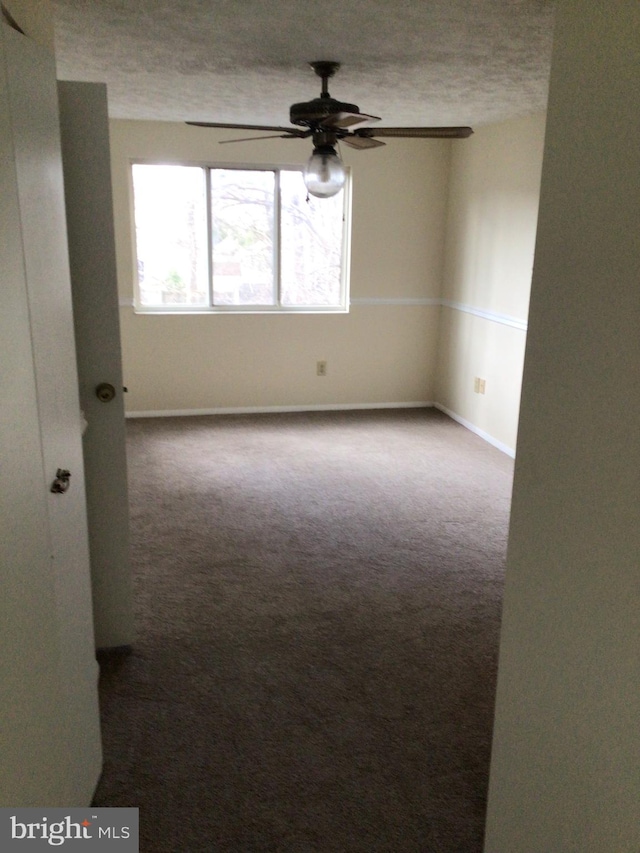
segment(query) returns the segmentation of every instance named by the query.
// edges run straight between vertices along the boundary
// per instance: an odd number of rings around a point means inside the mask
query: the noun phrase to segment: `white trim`
[[[310,314],[348,314],[348,307],[317,306],[300,308],[288,306],[250,306],[230,305],[213,307],[209,306],[194,307],[187,305],[176,305],[153,308],[136,308],[135,313],[139,316],[201,316],[208,315],[212,316],[239,315],[243,314],[252,315],[259,314],[264,315],[275,314],[279,315]]]
[[[488,443],[500,450],[512,458],[515,458],[515,450],[492,436],[472,423],[441,404],[436,402],[433,406],[472,432],[480,437]]]
[[[139,418],[172,417],[241,414],[286,413],[324,411],[370,410],[383,409],[429,408],[434,406],[434,402],[420,401],[410,402],[365,403],[355,404],[320,404],[296,406],[239,407],[204,409],[170,410],[132,411],[124,413],[126,418]]]
[[[164,307],[138,308],[136,314],[175,314],[239,313],[347,313],[348,308],[343,307],[335,308],[323,306],[303,309],[293,308],[288,309],[278,306],[271,308],[248,306],[243,310],[243,306],[234,306],[227,310],[222,310],[219,306],[216,310],[208,306],[194,308],[190,306],[169,306]],[[353,298],[349,300],[349,306],[376,305],[429,306],[441,306],[441,300],[437,298]],[[134,307],[134,299],[120,296],[119,303],[120,307]]]
[[[523,331],[527,331],[528,325],[527,321],[518,318],[489,311],[465,304],[442,299],[439,304],[449,308],[471,314],[478,317],[515,328]]]
[[[416,305],[439,306],[441,302],[440,298],[426,298],[398,297],[381,298],[371,297],[365,297],[357,298],[350,299],[350,305]]]
[[[489,311],[465,304],[443,299],[427,297],[423,298],[405,297],[356,297],[350,299],[349,306],[442,306],[467,313],[481,318],[527,332],[528,322],[518,318]],[[349,310],[344,308],[293,309],[287,310],[279,307],[271,310],[262,308],[249,307],[244,310],[236,308],[225,311],[204,307],[200,309],[187,308],[180,310],[170,307],[164,310],[160,308],[140,309],[135,313],[153,315],[201,314],[246,313],[293,313],[345,313]],[[119,297],[119,307],[134,308],[134,300],[129,297]]]

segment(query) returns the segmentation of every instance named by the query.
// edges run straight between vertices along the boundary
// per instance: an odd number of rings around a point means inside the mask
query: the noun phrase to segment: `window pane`
[[[276,300],[274,280],[274,199],[275,175],[272,171],[224,169],[211,169],[211,189],[213,276],[214,305],[274,305]]]
[[[282,304],[288,306],[308,306],[341,307],[341,261],[342,255],[344,190],[331,198],[321,199],[307,195],[301,173],[292,171],[281,171],[281,274]]]
[[[143,307],[208,306],[208,288],[205,185],[203,168],[186,166],[133,164],[132,168],[134,195],[139,294],[139,304]]]

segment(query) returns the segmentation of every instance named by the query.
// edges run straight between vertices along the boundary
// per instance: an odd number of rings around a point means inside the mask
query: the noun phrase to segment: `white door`
[[[62,149],[75,333],[81,407],[88,424],[83,439],[96,646],[100,648],[130,645],[133,641],[132,589],[131,585],[124,407],[110,163],[109,134],[106,85],[98,83],[65,82],[58,82]],[[95,390],[105,383],[114,389],[114,397],[101,401]]]
[[[54,59],[48,52],[3,23],[0,27],[0,243],[2,270],[2,368],[0,436],[2,443],[2,564],[0,684],[0,806],[80,806],[89,804],[100,773],[101,753],[91,599],[81,436],[66,237]],[[59,494],[49,491],[58,469],[70,470],[69,489]]]

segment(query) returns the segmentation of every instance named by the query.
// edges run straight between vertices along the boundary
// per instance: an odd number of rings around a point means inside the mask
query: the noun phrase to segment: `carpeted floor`
[[[435,410],[390,411],[148,419],[127,423],[138,640],[131,655],[102,654],[101,694],[105,764],[94,805],[140,807],[142,853],[197,853],[201,851],[304,853],[481,853],[485,811],[503,574],[513,463],[510,459]]]

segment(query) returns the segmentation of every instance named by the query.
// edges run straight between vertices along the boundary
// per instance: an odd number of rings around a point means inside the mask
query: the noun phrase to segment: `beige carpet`
[[[103,654],[101,690],[106,765],[94,805],[140,807],[142,853],[187,851],[369,853],[480,853],[482,847],[504,562],[513,461],[437,411],[411,410],[135,420],[127,423],[138,638],[132,655]]]

